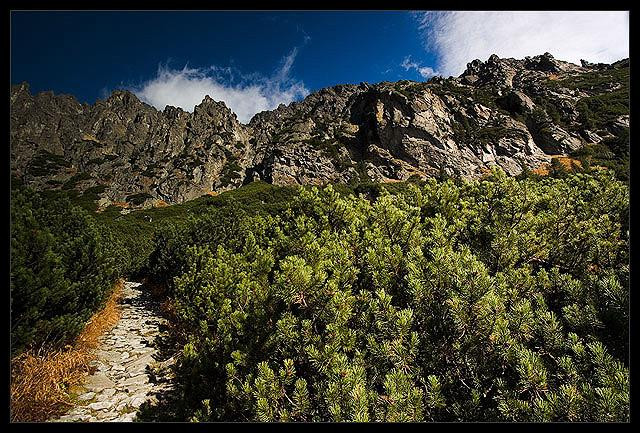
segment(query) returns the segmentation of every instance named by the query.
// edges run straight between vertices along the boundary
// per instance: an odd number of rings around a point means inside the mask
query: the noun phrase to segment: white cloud
[[[596,62],[610,63],[629,56],[629,14],[625,11],[547,11],[487,12],[477,11],[422,12],[415,15],[425,40],[426,48],[435,53],[438,59],[438,69],[447,75],[458,75],[463,72],[468,62],[477,58],[484,60],[494,53],[501,57],[509,57],[520,58],[542,54],[548,52],[558,59],[579,64],[580,59]]]
[[[235,113],[241,122],[246,123],[258,112],[276,108],[281,103],[286,104],[307,96],[309,92],[302,81],[295,80],[290,77],[291,68],[297,54],[296,47],[289,54],[283,58],[280,65],[271,77],[264,77],[257,73],[243,74],[231,67],[190,68],[186,66],[181,69],[174,69],[160,65],[155,77],[131,89],[141,100],[163,111],[168,104],[191,112],[208,94],[213,100],[222,101]]]
[[[432,68],[427,66],[424,66],[416,62],[411,60],[411,56],[407,56],[400,65],[406,70],[415,69],[423,78],[427,79],[436,75],[440,74]]]

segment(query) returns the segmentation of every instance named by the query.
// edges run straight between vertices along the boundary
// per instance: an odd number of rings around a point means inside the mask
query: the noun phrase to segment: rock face
[[[604,71],[625,71],[628,80],[628,60],[607,65],[582,62],[582,66],[560,61],[547,54],[523,59],[500,59],[494,54],[485,62],[473,60],[459,78],[434,78],[427,82],[383,82],[378,84],[340,85],[315,92],[302,101],[257,114],[247,125],[241,124],[223,102],[216,102],[208,96],[190,113],[168,105],[162,112],[140,101],[131,92],[119,91],[91,106],[79,103],[74,97],[44,92],[32,96],[27,83],[11,86],[11,173],[36,188],[74,188],[83,192],[92,187],[103,207],[114,202],[127,202],[132,206],[148,206],[158,202],[177,203],[214,191],[224,191],[258,179],[281,185],[341,182],[404,180],[412,176],[427,177],[443,174],[477,177],[496,164],[512,175],[549,161],[551,155],[571,152],[628,128],[628,113],[598,131],[586,128],[579,109],[581,101],[620,89],[620,82],[587,86]]]

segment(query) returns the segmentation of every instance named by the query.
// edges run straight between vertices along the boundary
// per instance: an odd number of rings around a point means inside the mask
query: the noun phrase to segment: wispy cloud
[[[440,74],[431,67],[422,65],[419,63],[411,60],[411,56],[406,56],[401,65],[406,71],[413,69],[417,71],[423,78],[427,79],[436,75]]]
[[[305,31],[303,26],[299,24],[296,24],[296,30],[301,33],[302,33],[304,37],[304,41],[303,42],[305,45],[312,39],[310,35]]]
[[[467,63],[476,58],[484,60],[494,53],[501,57],[511,57],[520,58],[549,52],[557,58],[579,64],[580,59],[596,62],[612,62],[629,56],[629,14],[625,11],[528,11],[506,12],[458,11],[447,12],[438,10],[437,12],[415,13],[427,49],[434,52],[438,58],[438,70],[448,75],[457,75],[463,72]]]
[[[192,68],[185,66],[181,69],[173,69],[164,64],[159,66],[156,76],[130,89],[142,100],[162,111],[169,104],[190,111],[208,95],[215,100],[222,101],[235,113],[241,122],[246,123],[258,112],[276,108],[281,103],[286,104],[307,96],[309,92],[304,83],[291,77],[291,70],[298,52],[296,47],[289,54],[283,57],[279,65],[271,76],[264,76],[258,73],[244,74],[234,67],[211,66],[206,68]]]

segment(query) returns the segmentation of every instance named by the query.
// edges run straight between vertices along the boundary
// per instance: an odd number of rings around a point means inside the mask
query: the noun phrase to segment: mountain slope
[[[159,202],[177,203],[214,191],[224,191],[258,179],[279,185],[340,182],[404,180],[412,176],[429,177],[444,174],[476,178],[494,164],[513,175],[550,161],[551,155],[565,155],[592,144],[624,140],[629,134],[629,63],[627,59],[610,65],[583,63],[579,66],[560,61],[547,54],[523,59],[501,59],[494,55],[485,62],[474,60],[460,77],[445,79],[437,77],[422,83],[407,81],[338,86],[323,89],[298,102],[256,115],[246,126],[222,103],[207,97],[190,113],[168,105],[162,112],[140,101],[131,92],[119,91],[93,105],[81,104],[71,96],[44,92],[32,96],[26,83],[11,87],[11,172],[24,182],[38,188],[90,189],[99,195],[102,208],[113,202],[127,202],[132,206],[148,206]]]

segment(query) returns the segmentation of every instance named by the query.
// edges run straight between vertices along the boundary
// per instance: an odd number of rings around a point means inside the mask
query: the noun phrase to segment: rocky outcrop
[[[375,84],[341,85],[323,89],[298,102],[257,114],[248,124],[241,124],[225,104],[207,97],[190,113],[168,105],[162,112],[140,101],[131,92],[119,91],[93,105],[81,104],[71,96],[44,92],[32,96],[26,83],[11,87],[11,173],[37,188],[73,188],[96,193],[103,207],[114,202],[127,202],[131,206],[150,206],[157,202],[176,203],[213,191],[223,191],[258,179],[280,185],[343,182],[404,180],[412,176],[429,177],[444,173],[466,177],[480,176],[489,166],[498,165],[512,175],[550,160],[550,155],[570,153],[585,144],[628,131],[628,115],[612,118],[604,128],[585,124],[581,102],[621,89],[620,77],[628,76],[628,60],[606,65],[583,62],[581,66],[557,60],[549,54],[521,59],[502,59],[493,54],[487,61],[473,60],[459,78],[434,78],[427,82],[398,81]],[[602,85],[602,75],[615,70],[610,81]]]

